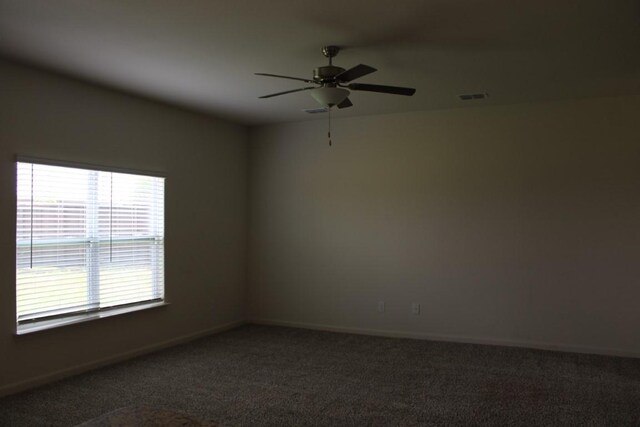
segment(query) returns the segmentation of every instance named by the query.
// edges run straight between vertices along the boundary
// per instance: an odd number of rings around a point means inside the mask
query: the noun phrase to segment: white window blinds
[[[19,324],[138,304],[164,300],[164,178],[158,177],[22,162],[17,162],[16,290],[17,320]]]

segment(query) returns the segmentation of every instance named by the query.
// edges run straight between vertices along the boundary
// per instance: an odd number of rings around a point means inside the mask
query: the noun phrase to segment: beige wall
[[[0,394],[106,361],[212,330],[244,319],[245,287],[247,176],[247,129],[204,116],[89,85],[3,61],[0,65],[0,266]],[[15,320],[15,154],[44,158],[164,172],[166,177],[166,293],[170,306],[23,336],[14,336]]]
[[[259,321],[331,329],[568,349],[640,356],[640,97],[627,97],[352,118],[333,120],[333,147],[327,146],[325,120],[254,128],[250,136],[249,317]],[[411,302],[421,303],[422,313],[416,317],[410,313]],[[386,312],[377,313],[377,301],[386,301]]]

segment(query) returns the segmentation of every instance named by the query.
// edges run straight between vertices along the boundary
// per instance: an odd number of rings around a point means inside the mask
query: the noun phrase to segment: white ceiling
[[[345,116],[527,102],[580,97],[640,94],[640,4],[638,0],[341,0],[0,0],[0,51],[6,56],[109,86],[191,108],[248,125],[313,119],[301,109],[318,107],[307,91],[268,99],[257,99],[260,95],[302,87],[304,82],[255,76],[254,71],[310,78],[314,67],[327,64],[320,47],[330,44],[344,47],[333,64],[347,68],[363,62],[380,70],[357,82],[416,87],[418,92],[412,97],[356,92],[350,97],[355,107],[336,111],[335,116]],[[460,102],[457,94],[487,91],[491,96],[486,100]]]

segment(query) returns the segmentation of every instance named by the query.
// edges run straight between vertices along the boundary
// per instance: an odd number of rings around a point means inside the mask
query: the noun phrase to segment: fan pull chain
[[[332,146],[331,135],[331,108],[329,108],[328,113],[328,136],[329,146]]]

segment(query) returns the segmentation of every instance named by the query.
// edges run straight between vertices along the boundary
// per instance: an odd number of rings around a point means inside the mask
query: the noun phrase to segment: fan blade
[[[346,108],[353,106],[352,102],[348,99],[350,98],[345,98],[342,102],[337,105],[337,106],[339,109]]]
[[[366,91],[384,93],[400,95],[411,96],[416,92],[416,89],[412,88],[389,86],[369,84],[353,83],[348,85],[348,88],[355,91]]]
[[[289,79],[294,80],[302,81],[308,83],[317,83],[313,80],[301,78],[279,75],[264,73],[254,73],[255,75],[272,77]]]
[[[261,98],[268,98],[286,94],[302,91],[306,90],[315,89],[316,87],[314,86],[312,87],[306,87],[287,91],[271,94],[258,97]]]
[[[368,74],[375,72],[378,69],[362,64],[360,64],[339,74],[335,77],[337,81],[342,82],[349,82],[356,79]]]

